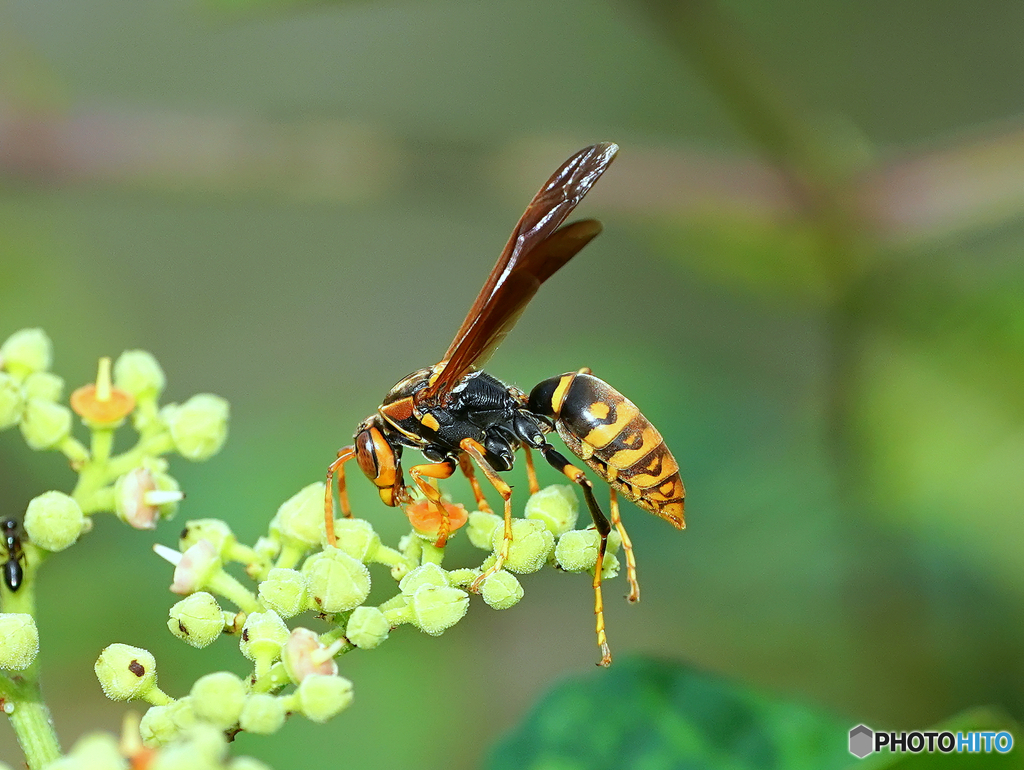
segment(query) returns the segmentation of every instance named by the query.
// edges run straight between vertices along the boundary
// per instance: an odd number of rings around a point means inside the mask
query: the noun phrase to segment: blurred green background
[[[1024,126],[1022,105],[1024,8],[1019,2],[688,2],[425,2],[293,3],[7,0],[0,5],[0,338],[24,326],[44,326],[56,344],[56,369],[72,388],[94,377],[97,357],[140,346],[155,353],[168,374],[170,401],[208,390],[231,400],[230,443],[209,463],[171,467],[188,494],[180,518],[225,517],[251,543],[281,502],[322,475],[334,453],[400,376],[440,358],[532,192],[574,150],[596,141],[618,141],[622,153],[579,211],[604,220],[606,232],[543,288],[488,370],[526,389],[550,375],[587,365],[634,400],[658,426],[684,469],[689,529],[680,534],[629,505],[624,514],[638,554],[643,603],[626,607],[622,579],[607,584],[609,638],[616,655],[649,652],[878,727],[915,730],[981,703],[1024,714],[1024,568],[1024,216]],[[559,676],[591,670],[596,659],[588,578],[546,571],[524,579],[525,601],[501,614],[480,606],[439,640],[404,628],[376,653],[345,656],[340,669],[356,683],[356,706],[323,728],[296,719],[271,739],[240,735],[237,746],[282,770],[309,766],[312,747],[332,765],[471,768]],[[152,542],[174,543],[180,521],[140,534],[103,517],[83,544],[49,563],[39,586],[45,689],[65,745],[90,728],[118,729],[123,708],[104,699],[91,672],[98,651],[113,640],[148,646],[157,656],[163,689],[180,696],[201,673],[241,664],[229,638],[200,654],[164,633],[170,572],[149,550]],[[0,434],[0,511],[19,517],[32,496],[73,483],[62,456],[30,453],[15,430]],[[353,505],[394,542],[404,521],[355,478]],[[0,758],[19,756],[8,729],[0,730]],[[452,562],[477,558],[457,538]]]

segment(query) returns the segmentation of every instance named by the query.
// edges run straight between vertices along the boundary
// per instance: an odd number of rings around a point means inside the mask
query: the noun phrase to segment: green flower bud
[[[348,640],[357,647],[361,649],[374,649],[389,637],[390,624],[378,608],[365,606],[360,606],[353,611],[348,621],[345,634]]]
[[[191,688],[192,707],[197,719],[207,722],[221,729],[226,729],[237,723],[246,700],[246,688],[241,679],[231,672],[221,671],[201,676]]]
[[[251,613],[246,619],[240,639],[240,649],[243,655],[250,660],[254,661],[261,659],[275,660],[280,657],[282,647],[289,639],[289,630],[279,615],[272,611]]]
[[[115,385],[130,393],[137,398],[156,399],[164,389],[166,382],[166,377],[161,367],[153,355],[146,351],[140,350],[130,350],[122,353],[114,364],[113,373]]]
[[[42,548],[54,552],[61,551],[74,544],[86,526],[86,521],[80,506],[72,497],[57,491],[48,491],[32,499],[27,508],[24,518],[24,528],[31,541]]]
[[[44,331],[38,328],[27,328],[16,332],[0,345],[0,367],[19,378],[23,378],[36,371],[48,370],[52,362],[52,343]]]
[[[411,622],[427,634],[436,636],[459,621],[466,614],[469,603],[469,594],[457,588],[423,585],[409,598],[410,618]]]
[[[75,744],[66,758],[75,760],[68,766],[83,770],[119,770],[128,768],[128,761],[122,756],[119,743],[116,737],[108,733],[95,733],[81,737]],[[48,769],[54,765],[47,765]]]
[[[455,587],[463,588],[474,582],[481,574],[481,569],[462,568],[446,572],[449,584]]]
[[[562,535],[559,539],[555,549],[555,560],[562,569],[569,572],[580,572],[592,569],[596,563],[600,539],[599,533],[592,528],[582,530],[572,530]]]
[[[325,486],[323,482],[316,482],[305,487],[282,504],[269,524],[271,534],[277,534],[284,538],[297,541],[308,547],[320,545],[323,536],[324,520],[324,504]]]
[[[143,742],[148,748],[163,746],[177,739],[183,731],[190,729],[195,723],[195,716],[193,711],[191,698],[186,696],[167,705],[150,707],[142,717],[139,728]]]
[[[13,377],[0,371],[0,430],[10,427],[18,423],[21,418],[23,407],[23,399],[21,391]]]
[[[341,645],[329,647],[320,642],[318,635],[308,629],[299,627],[292,631],[282,650],[282,662],[290,680],[298,684],[311,675],[324,675],[333,676],[337,674],[337,665],[333,657]]]
[[[502,517],[489,513],[474,511],[469,514],[468,536],[471,544],[476,547],[488,551],[492,550],[492,541],[494,532],[500,528],[503,523]]]
[[[128,472],[117,479],[114,486],[115,512],[119,519],[137,529],[155,529],[158,517],[170,518],[176,513],[178,503],[184,496],[181,492],[175,479],[166,474],[154,472],[144,467],[140,467]]]
[[[618,575],[620,567],[620,563],[617,556],[606,550],[603,561],[602,568],[602,579],[612,579]]]
[[[281,728],[285,722],[286,712],[284,702],[278,697],[264,693],[249,694],[246,699],[239,718],[239,727],[246,732],[261,734],[272,734]]]
[[[330,548],[328,551],[314,555],[304,562],[302,572],[306,579],[307,587],[313,609],[327,613],[334,613],[353,609],[365,601],[370,591],[370,574],[365,565],[342,551]]]
[[[438,587],[448,587],[450,583],[447,573],[439,566],[432,563],[428,563],[417,568],[408,573],[399,583],[399,587],[403,594],[411,596],[421,587],[426,585]]]
[[[112,700],[122,700],[143,699],[156,685],[156,665],[154,656],[148,650],[119,643],[114,643],[103,650],[94,667],[95,673],[106,696]]]
[[[28,400],[21,418],[20,427],[23,437],[30,449],[39,451],[53,448],[70,435],[72,424],[72,413],[70,409],[60,404],[33,398]]]
[[[62,397],[65,383],[63,379],[57,375],[47,371],[37,371],[28,376],[25,380],[23,386],[23,394],[26,399],[35,398],[43,401],[58,402]]]
[[[227,756],[227,740],[223,731],[211,724],[199,722],[182,731],[180,740],[163,748],[150,765],[150,770],[220,770]]]
[[[237,540],[230,527],[226,522],[218,519],[201,519],[187,521],[179,538],[179,547],[183,552],[200,540],[205,540],[212,544],[216,553],[222,558],[226,552]]]
[[[376,552],[380,542],[379,537],[370,524],[366,520],[343,518],[335,521],[335,531],[338,548],[359,561],[365,562],[370,560]],[[324,485],[318,484],[321,505],[320,516],[320,523],[323,523],[323,512],[322,508]]]
[[[514,519],[512,523],[512,541],[510,545],[508,557],[504,565],[505,569],[522,574],[532,573],[540,569],[551,554],[555,544],[555,537],[543,522],[536,519]],[[503,527],[496,529],[492,537],[491,547],[496,553],[502,545]]]
[[[308,597],[305,578],[297,570],[281,568],[273,568],[259,585],[258,594],[263,604],[285,618],[292,617],[305,610],[308,605]]]
[[[529,498],[525,507],[525,518],[542,520],[549,530],[557,537],[572,529],[575,525],[578,517],[578,502],[573,485],[553,485],[542,489]]]
[[[498,610],[507,609],[518,603],[525,593],[522,586],[514,575],[504,570],[500,570],[486,578],[481,587],[481,595],[484,601],[493,608]]]
[[[170,618],[167,625],[172,634],[194,647],[201,648],[208,646],[220,636],[224,627],[224,614],[214,597],[207,592],[197,592],[178,602],[169,609]]]
[[[197,394],[181,405],[168,405],[161,410],[161,414],[169,429],[177,451],[185,458],[194,461],[205,460],[218,452],[226,440],[229,405],[225,399],[211,394]]]
[[[0,613],[0,639],[4,640],[0,646],[0,669],[20,671],[28,667],[36,658],[39,648],[39,641],[38,632],[34,619],[30,614],[18,613]]]
[[[390,627],[393,627],[411,621],[411,614],[409,610],[409,604],[408,597],[398,593],[398,595],[379,607]]]
[[[353,699],[353,686],[351,681],[343,677],[312,674],[302,680],[295,692],[297,710],[313,722],[324,723],[350,705]]]
[[[281,543],[277,540],[264,536],[260,536],[257,540],[253,547],[254,552],[259,559],[267,563],[273,562],[279,555],[281,551]]]

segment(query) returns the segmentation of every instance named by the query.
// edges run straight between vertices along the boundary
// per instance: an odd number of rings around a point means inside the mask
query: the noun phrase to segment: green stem
[[[168,695],[157,686],[153,685],[151,689],[144,694],[139,698],[152,706],[164,706],[172,703],[176,700]]]
[[[391,569],[392,576],[398,581],[417,566],[415,561],[408,558],[402,553],[397,550],[381,544],[377,547],[369,561],[385,565]]]
[[[236,579],[225,571],[221,570],[213,575],[206,587],[212,592],[220,595],[232,602],[241,609],[247,613],[262,611],[263,608],[252,592]]]
[[[329,646],[339,640],[344,640],[344,645],[336,654],[336,656],[344,654],[356,648],[348,640],[345,636],[345,632],[347,627],[347,617],[337,622],[339,623],[336,627],[319,635],[319,639],[322,644]],[[346,616],[351,616],[351,613],[345,613]]]
[[[85,463],[89,458],[89,451],[82,443],[72,436],[68,436],[57,447],[71,462],[73,466]]]
[[[24,755],[29,770],[39,770],[61,757],[61,749],[49,710],[43,702],[39,685],[37,664],[33,663],[29,668],[12,678],[0,674],[0,698],[4,699],[5,708],[13,708],[8,716]]]
[[[113,445],[114,433],[114,428],[110,427],[93,427],[91,433],[91,454],[92,462],[98,466],[102,467],[109,461]]]
[[[294,569],[308,550],[308,546],[292,539],[288,538],[282,544],[281,551],[274,566],[278,568]]]
[[[107,466],[108,482],[140,466],[146,457],[153,457],[168,453],[174,449],[173,441],[169,433],[165,431],[143,438],[131,449],[110,459]]]

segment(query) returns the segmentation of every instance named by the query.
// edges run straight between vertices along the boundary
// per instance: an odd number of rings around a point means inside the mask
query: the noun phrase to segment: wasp
[[[602,666],[612,663],[604,625],[601,570],[612,526],[620,533],[626,558],[630,602],[639,600],[635,556],[619,514],[617,493],[682,530],[684,526],[684,488],[677,463],[657,430],[630,400],[585,368],[547,379],[527,393],[496,379],[480,369],[512,327],[540,286],[602,231],[601,223],[593,218],[562,224],[613,161],[619,147],[603,142],[578,151],[553,174],[528,205],[441,362],[407,375],[390,390],[377,410],[358,425],[351,445],[342,448],[328,469],[324,520],[328,542],[335,545],[333,485],[337,476],[341,514],[351,517],[343,466],[353,458],[388,507],[413,501],[401,467],[404,449],[417,449],[427,461],[407,468],[413,484],[442,516],[436,544],[443,547],[450,532],[448,516],[435,481],[451,477],[458,469],[467,476],[480,510],[491,512],[475,473],[474,464],[504,501],[504,533],[495,563],[470,586],[474,591],[506,562],[512,537],[511,487],[498,475],[512,469],[517,451],[524,452],[531,494],[539,490],[531,450],[581,488],[600,540],[594,578],[596,626]],[[544,439],[555,430],[570,451],[611,487],[610,521],[596,500],[591,480]]]
[[[3,540],[7,555],[7,559],[4,563],[3,568],[4,583],[11,592],[18,591],[23,581],[24,574],[22,563],[25,557],[23,552],[18,523],[13,519],[6,519],[0,523]]]

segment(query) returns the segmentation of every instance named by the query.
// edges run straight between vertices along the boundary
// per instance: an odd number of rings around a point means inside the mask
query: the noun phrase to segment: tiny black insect
[[[3,567],[5,585],[13,592],[19,589],[23,581],[24,573],[22,565],[24,557],[18,523],[13,519],[8,519],[0,523],[0,529],[2,529],[4,545],[6,550],[7,558]]]

